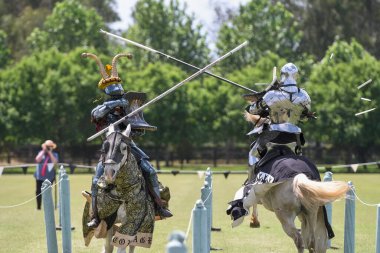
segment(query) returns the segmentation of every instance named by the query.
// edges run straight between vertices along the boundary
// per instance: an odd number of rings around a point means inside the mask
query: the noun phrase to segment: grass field
[[[286,236],[274,214],[259,206],[259,212],[261,223],[261,229],[250,229],[248,218],[240,227],[232,229],[230,225],[230,219],[225,213],[227,202],[232,199],[235,191],[245,179],[245,175],[231,175],[226,179],[221,175],[213,175],[213,181],[214,189],[213,226],[222,228],[222,232],[212,232],[212,247],[223,249],[223,253],[262,252],[296,252],[295,247],[291,239]],[[36,253],[47,252],[45,229],[43,211],[37,211],[35,200],[22,206],[6,209],[0,208],[0,252],[29,253]],[[172,230],[187,230],[191,211],[196,201],[200,196],[200,190],[204,181],[196,175],[179,175],[175,176],[171,175],[159,175],[160,181],[171,188],[172,198],[169,206],[175,216],[167,220],[156,222],[152,249],[138,249],[137,252],[164,252],[168,236]],[[90,252],[100,252],[103,240],[93,239],[89,247],[85,247],[82,237],[81,224],[81,218],[84,199],[80,194],[83,189],[89,190],[91,174],[75,174],[69,176],[70,181],[72,226],[76,227],[72,234],[73,253]],[[0,206],[14,205],[25,201],[34,197],[35,183],[33,175],[6,174],[0,177]],[[376,214],[376,208],[366,206],[356,201],[356,252],[375,252]],[[380,174],[334,174],[334,180],[353,181],[359,198],[369,203],[380,203]],[[331,244],[339,249],[328,251],[339,253],[343,252],[344,223],[344,200],[333,203],[333,227],[336,235]],[[57,232],[59,252],[62,252],[61,245],[61,232]],[[187,243],[189,251],[191,253],[191,235]]]

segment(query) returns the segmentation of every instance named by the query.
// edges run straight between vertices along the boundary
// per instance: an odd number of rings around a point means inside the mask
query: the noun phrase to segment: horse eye
[[[123,143],[121,143],[120,146],[120,150],[122,151],[126,151],[127,149],[127,144]]]
[[[109,142],[104,142],[102,149],[102,151],[107,152],[109,148],[110,145]]]

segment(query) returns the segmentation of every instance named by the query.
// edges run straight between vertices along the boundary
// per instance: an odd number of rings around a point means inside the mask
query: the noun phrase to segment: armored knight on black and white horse
[[[244,95],[244,97],[252,103],[246,109],[246,119],[254,124],[254,129],[247,134],[252,136],[256,139],[251,145],[248,157],[248,161],[251,172],[245,185],[236,193],[234,201],[231,202],[227,212],[234,221],[233,226],[240,224],[244,216],[249,214],[248,208],[243,205],[243,200],[248,194],[250,188],[249,185],[256,183],[271,183],[275,181],[274,176],[265,172],[260,170],[260,167],[275,157],[288,153],[294,153],[298,155],[302,155],[302,146],[305,141],[299,123],[305,121],[314,115],[311,111],[311,100],[307,92],[297,86],[298,68],[292,63],[287,63],[281,69],[281,78],[278,83],[275,73],[272,83],[264,92]]]

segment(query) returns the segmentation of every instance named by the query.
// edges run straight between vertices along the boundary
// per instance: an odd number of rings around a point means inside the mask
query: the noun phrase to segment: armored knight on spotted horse
[[[121,84],[122,82],[117,72],[116,66],[118,58],[125,57],[132,58],[132,54],[119,54],[114,57],[112,61],[112,65],[107,64],[104,68],[100,60],[95,54],[85,53],[81,57],[89,57],[97,61],[102,77],[98,84],[98,88],[104,92],[108,97],[104,103],[95,107],[91,113],[92,122],[96,124],[96,130],[99,131],[120,119],[143,104],[146,98],[146,94],[139,92],[129,92],[125,93]],[[149,161],[149,157],[136,145],[134,141],[130,141],[131,152],[137,161],[137,163],[143,174],[147,187],[148,191],[155,203],[156,216],[162,219],[171,217],[172,213],[167,208],[168,203],[162,200],[160,194],[160,188],[168,194],[168,187],[164,188],[158,180],[156,171]],[[100,221],[98,214],[97,196],[98,188],[98,181],[104,172],[104,149],[102,148],[102,153],[96,168],[95,177],[94,175],[91,188],[92,198],[92,205],[93,215],[92,219],[87,225],[91,228],[96,228]],[[124,130],[129,123],[131,127],[131,139],[142,136],[146,131],[155,131],[157,128],[148,124],[144,119],[142,111],[126,119],[126,121],[118,125],[119,130]]]
[[[136,246],[151,247],[154,224],[152,197],[156,204],[158,214],[163,218],[172,216],[171,212],[167,209],[155,190],[158,185],[157,176],[151,165],[146,163],[148,158],[135,145],[132,138],[141,134],[141,130],[153,130],[142,118],[142,110],[146,107],[159,100],[203,73],[208,69],[245,46],[248,42],[244,42],[227,53],[159,95],[145,104],[136,101],[137,107],[131,100],[137,100],[136,95],[129,96],[123,92],[116,69],[116,62],[119,57],[129,55],[125,54],[116,55],[112,62],[112,66],[107,67],[108,71],[112,70],[112,74],[106,71],[96,55],[84,53],[82,57],[90,57],[96,60],[103,78],[99,83],[99,87],[112,98],[93,110],[92,114],[94,121],[98,126],[98,132],[87,139],[89,141],[105,133],[105,137],[102,148],[103,153],[97,168],[96,176],[101,174],[100,178],[94,177],[92,201],[89,192],[81,192],[87,200],[84,210],[83,219],[83,235],[87,246],[92,236],[107,238],[105,247],[110,249],[114,246],[121,248],[129,247],[131,253]],[[145,181],[147,182],[148,188],[152,189],[150,197],[146,192]],[[101,223],[94,232],[91,227],[96,225],[102,219]],[[118,221],[122,221],[121,226],[112,226]],[[145,180],[143,176],[145,170],[149,169]],[[93,211],[92,213],[89,202],[93,203]],[[98,236],[106,231],[107,236]],[[143,121],[143,125],[135,123]],[[163,196],[164,201],[170,199]],[[94,216],[90,219],[91,212]],[[116,233],[113,232],[116,227]]]

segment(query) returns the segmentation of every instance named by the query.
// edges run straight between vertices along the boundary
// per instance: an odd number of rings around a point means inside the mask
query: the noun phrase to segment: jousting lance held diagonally
[[[176,62],[183,64],[196,70],[200,70],[202,69],[186,62],[161,52],[157,50],[128,39],[103,30],[101,28],[100,32],[108,36],[115,38],[124,42],[154,53],[158,54]],[[229,80],[223,77],[219,76],[207,71],[204,71],[205,74],[209,75],[218,79],[226,82],[232,85],[250,92],[252,93],[256,93],[258,92],[251,89],[237,83]]]
[[[232,50],[222,56],[206,66],[190,76],[185,79],[164,92],[156,97],[149,101],[145,104],[133,111],[127,115],[113,123],[112,125],[115,126],[121,123],[128,118],[137,113],[141,111],[145,108],[159,100],[172,92],[186,83],[203,73],[208,69],[210,68],[221,61],[230,56],[248,44],[248,41],[245,41],[245,42],[236,47]],[[94,139],[107,131],[109,127],[106,127],[98,132],[87,139],[87,141],[90,141]]]

